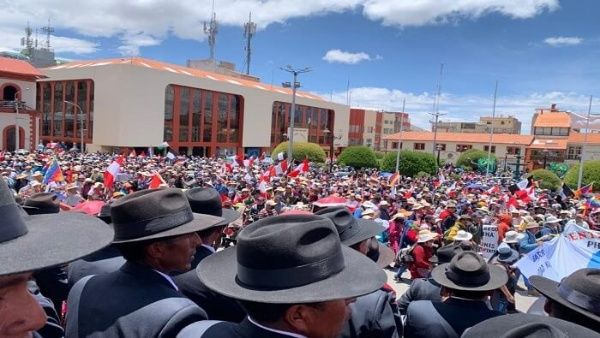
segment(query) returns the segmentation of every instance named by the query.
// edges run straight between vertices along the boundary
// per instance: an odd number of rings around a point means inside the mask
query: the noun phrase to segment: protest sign
[[[600,268],[600,232],[582,228],[573,223],[568,223],[562,234],[527,254],[515,264],[526,277],[533,275],[540,275],[558,282],[578,269],[587,268]]]
[[[482,256],[486,259],[488,259],[496,252],[498,244],[498,233],[496,225],[482,225],[483,232],[480,245],[480,252]]]

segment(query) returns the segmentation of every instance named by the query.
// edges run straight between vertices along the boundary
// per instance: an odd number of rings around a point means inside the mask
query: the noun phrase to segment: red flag
[[[115,180],[117,175],[120,171],[120,168],[123,161],[123,158],[119,155],[108,167],[106,171],[104,173],[104,183],[105,187],[110,188],[113,186]]]
[[[396,172],[390,177],[389,182],[390,186],[395,186],[397,183],[400,177],[399,173]]]
[[[158,172],[155,172],[154,175],[153,175],[149,185],[149,189],[155,189],[159,188],[161,184],[167,184]]]
[[[306,159],[287,175],[289,177],[297,177],[299,174],[304,173],[309,171],[309,164],[308,159]]]

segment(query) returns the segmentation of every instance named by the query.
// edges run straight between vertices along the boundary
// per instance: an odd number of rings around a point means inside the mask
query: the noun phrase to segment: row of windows
[[[307,130],[307,141],[324,145],[330,144],[333,131],[333,111],[321,108],[299,105],[295,105],[294,128],[303,129]],[[272,110],[271,143],[273,147],[283,141],[287,140],[290,118],[291,104],[283,102],[274,102]],[[298,132],[296,129],[294,133],[296,136]],[[328,133],[324,133],[323,130],[328,130]]]
[[[456,152],[463,152],[472,149],[472,145],[460,144],[456,144]],[[516,155],[520,153],[520,148],[516,147],[507,147],[507,155]],[[413,150],[425,150],[425,143],[413,143]],[[435,145],[438,147],[440,151],[446,151],[446,144],[439,143]],[[391,149],[398,149],[399,142],[391,142]],[[496,147],[494,144],[491,148],[491,153],[496,153]],[[489,145],[484,145],[484,151],[489,151]],[[400,142],[400,149],[402,149],[402,142]]]
[[[581,157],[581,146],[570,146],[572,147],[568,147],[567,154],[567,159],[572,160],[579,160]]]
[[[561,127],[535,127],[534,130],[534,135],[540,135],[559,136],[568,136],[569,134],[569,128]]]

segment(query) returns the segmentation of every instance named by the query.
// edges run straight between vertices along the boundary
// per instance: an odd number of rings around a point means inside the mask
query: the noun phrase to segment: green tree
[[[460,167],[464,167],[471,170],[478,170],[478,163],[479,159],[483,158],[487,158],[488,152],[482,150],[476,149],[471,149],[462,153],[459,157],[456,164]],[[492,157],[495,161],[496,157],[492,154]]]
[[[355,168],[374,168],[378,167],[377,159],[374,152],[371,148],[364,146],[350,146],[342,151],[342,153],[338,156],[337,160],[340,164],[349,166]]]
[[[305,142],[294,142],[292,151],[293,159],[297,161],[302,161],[307,157],[309,161],[314,162],[321,163],[325,162],[326,154],[322,147],[315,143]],[[287,153],[288,151],[288,141],[281,143],[275,147],[272,151],[272,158],[277,158],[277,155],[282,152]]]
[[[529,176],[533,177],[534,180],[539,182],[539,187],[543,189],[548,189],[556,191],[561,187],[561,180],[556,174],[551,171],[543,169],[538,169],[531,172]]]
[[[413,177],[421,172],[433,175],[437,172],[436,158],[430,153],[421,152],[406,150],[402,150],[400,153],[400,161],[399,170],[402,175]],[[381,167],[382,171],[395,172],[397,152],[391,152],[386,154],[383,160]]]
[[[593,161],[585,161],[583,165],[583,169],[582,186],[584,186],[594,182],[593,191],[600,191],[600,160],[595,160]],[[579,163],[569,169],[565,176],[564,181],[570,188],[575,189],[577,188],[578,173],[579,169]]]

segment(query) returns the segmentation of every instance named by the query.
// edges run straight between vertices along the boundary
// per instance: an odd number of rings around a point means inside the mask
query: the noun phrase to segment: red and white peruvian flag
[[[275,176],[281,175],[287,172],[288,168],[288,164],[287,161],[280,161],[275,167]]]
[[[499,193],[500,191],[500,189],[498,185],[494,185],[494,186],[487,190],[486,192],[489,194]]]
[[[110,164],[104,174],[104,183],[105,187],[109,188],[112,187],[116,178],[118,173],[120,172],[120,168],[123,161],[123,160],[122,156],[119,156]]]
[[[161,184],[166,184],[166,183],[162,177],[158,172],[155,172],[150,182],[149,187],[151,189],[155,189],[159,188]]]
[[[243,159],[243,163],[244,167],[252,167],[254,162],[254,158],[253,156],[248,159],[244,160]]]
[[[309,171],[309,164],[308,159],[306,159],[293,170],[286,176],[290,177],[297,177],[298,175]]]

